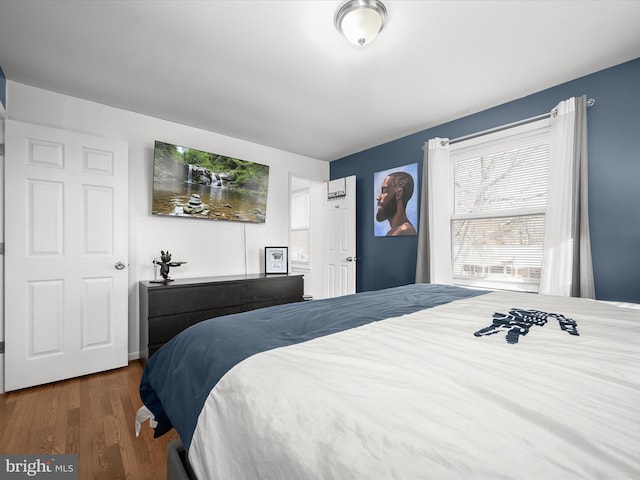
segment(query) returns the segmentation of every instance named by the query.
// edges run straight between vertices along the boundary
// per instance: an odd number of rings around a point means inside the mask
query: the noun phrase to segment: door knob
[[[118,260],[115,264],[115,268],[118,270],[121,270],[125,268],[125,264],[123,262],[119,261]]]
[[[350,256],[346,258],[346,261],[350,262],[358,260],[357,259],[357,257],[354,257]]]

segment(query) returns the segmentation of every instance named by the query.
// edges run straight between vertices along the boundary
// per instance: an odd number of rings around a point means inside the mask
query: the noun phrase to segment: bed
[[[175,427],[180,436],[191,477],[203,479],[543,479],[640,479],[640,310],[592,300],[513,292],[476,290],[447,285],[417,284],[335,298],[272,307],[203,321],[181,333],[148,360],[139,390],[144,404],[138,418],[151,417],[157,437]]]

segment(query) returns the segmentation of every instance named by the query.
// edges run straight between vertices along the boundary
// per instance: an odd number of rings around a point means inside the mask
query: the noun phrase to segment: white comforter
[[[231,369],[213,389],[201,413],[188,456],[198,478],[226,480],[247,479],[457,479],[640,479],[640,310],[626,309],[593,301],[507,292],[496,292],[356,328],[311,341],[254,355]],[[535,326],[516,344],[507,344],[504,333],[476,338],[472,333],[491,324],[493,312],[507,313],[513,307],[565,314],[577,322],[579,337],[562,331],[553,317],[545,326]]]

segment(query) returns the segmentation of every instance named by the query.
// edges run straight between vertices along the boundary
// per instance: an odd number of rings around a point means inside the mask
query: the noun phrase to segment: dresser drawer
[[[240,302],[241,285],[237,283],[220,283],[180,287],[167,289],[150,289],[148,293],[149,297],[149,317],[163,316],[181,313],[216,309],[236,305]]]
[[[270,303],[272,304],[285,303],[284,300],[295,301],[302,298],[304,293],[303,277],[299,276],[295,277],[284,276],[282,277],[270,277],[268,281],[249,281],[241,284],[241,304],[259,304]]]
[[[156,317],[149,317],[149,344],[156,344],[165,343],[182,331],[195,324],[208,319],[237,312],[236,306],[228,306],[228,307],[211,310]]]

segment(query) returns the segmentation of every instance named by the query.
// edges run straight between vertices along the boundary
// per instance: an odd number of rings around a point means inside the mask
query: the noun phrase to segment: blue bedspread
[[[487,292],[446,285],[416,284],[334,298],[282,305],[210,319],[194,325],[177,336],[155,353],[148,361],[141,380],[140,393],[143,403],[153,413],[158,424],[155,431],[156,438],[174,427],[188,450],[200,412],[209,393],[226,372],[241,361],[257,353],[306,341],[373,322],[395,317],[444,304],[455,300],[477,296]]]

